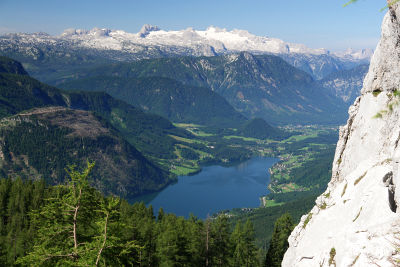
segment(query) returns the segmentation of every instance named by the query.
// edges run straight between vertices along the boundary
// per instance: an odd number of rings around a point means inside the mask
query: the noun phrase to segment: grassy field
[[[264,141],[262,140],[250,137],[246,137],[240,136],[231,135],[229,136],[223,136],[224,139],[230,140],[235,138],[244,140],[245,141],[250,141],[259,143],[263,143]]]
[[[317,132],[308,133],[308,134],[306,133],[299,135],[292,136],[282,141],[284,143],[290,143],[302,141],[309,138],[314,138],[318,136],[318,132],[316,131]]]
[[[206,137],[215,136],[215,134],[206,132],[201,130],[201,129],[205,127],[205,126],[195,124],[181,123],[174,123],[174,126],[178,127],[183,128],[190,132],[194,135],[200,137]]]
[[[292,182],[293,178],[292,174],[292,170],[301,167],[315,159],[314,157],[319,153],[335,147],[337,140],[337,128],[333,127],[308,127],[298,128],[292,131],[301,132],[298,134],[290,137],[280,142],[279,143],[277,149],[281,161],[274,165],[271,169],[271,183],[268,188],[273,192],[278,193],[284,193],[296,191],[306,191],[312,189],[312,186],[306,187],[298,185]]]
[[[184,176],[196,173],[199,171],[200,171],[200,169],[199,167],[195,168],[189,166],[185,166],[183,165],[177,166],[173,165],[171,168],[171,172],[177,175],[178,176]]]

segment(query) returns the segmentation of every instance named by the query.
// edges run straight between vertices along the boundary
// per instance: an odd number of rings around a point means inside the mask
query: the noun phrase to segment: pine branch
[[[43,258],[43,262],[44,262],[53,258],[67,258],[67,257],[72,259],[76,259],[78,256],[78,255],[74,253],[69,253],[71,254],[61,255],[45,255],[47,256],[44,260]]]
[[[380,10],[381,12],[389,8],[396,3],[400,1],[400,0],[387,0],[387,5],[381,9]],[[345,7],[358,1],[359,0],[351,0],[349,1],[342,6]]]

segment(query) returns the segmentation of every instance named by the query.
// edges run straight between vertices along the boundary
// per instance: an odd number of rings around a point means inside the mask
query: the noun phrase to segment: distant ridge
[[[68,39],[78,41],[84,41],[80,44],[83,46],[102,49],[113,49],[117,50],[122,49],[135,51],[134,43],[149,46],[156,45],[173,46],[192,47],[209,46],[217,54],[229,52],[238,52],[245,51],[257,54],[262,53],[291,54],[289,53],[320,55],[325,54],[330,54],[340,58],[346,58],[350,60],[356,60],[369,59],[372,55],[373,51],[369,49],[354,50],[350,48],[344,51],[333,53],[326,49],[322,48],[316,49],[310,48],[303,44],[289,43],[279,39],[265,36],[257,36],[245,30],[237,29],[229,30],[222,28],[211,26],[204,30],[197,30],[190,28],[174,31],[170,31],[162,30],[157,26],[145,24],[138,33],[129,33],[122,30],[114,30],[103,28],[94,28],[90,30],[74,29],[67,29],[59,36],[53,36],[54,39]]]
[[[146,111],[163,116],[174,122],[182,122],[221,127],[237,127],[246,121],[247,118],[234,109],[222,96],[206,87],[187,85],[173,79],[162,77],[142,77],[138,78],[130,77],[118,77],[101,75],[71,82],[61,85],[65,89],[77,89],[87,91],[103,91],[134,106],[139,107]]]
[[[289,43],[276,38],[255,35],[245,30],[229,30],[211,26],[204,30],[196,30],[192,28],[174,31],[163,30],[156,26],[145,24],[138,33],[129,33],[122,30],[112,30],[105,28],[94,28],[90,30],[74,29],[67,29],[60,35],[54,36],[43,33],[13,33],[0,36],[0,54],[14,58],[26,63],[27,57],[34,60],[27,65],[29,71],[33,76],[35,70],[34,66],[43,61],[54,64],[54,56],[67,62],[71,62],[75,58],[82,59],[81,65],[93,57],[104,60],[125,61],[153,58],[181,56],[212,56],[236,53],[245,51],[256,55],[265,54],[272,54],[281,56],[291,64],[311,74],[314,78],[319,79],[333,71],[352,68],[360,64],[368,63],[373,52],[371,49],[354,50],[350,49],[344,51],[332,52],[324,48],[316,49],[310,48],[303,44]]]
[[[273,124],[298,123],[302,124],[313,123],[343,123],[346,115],[342,102],[316,86],[312,77],[306,73],[292,66],[278,56],[268,55],[253,55],[247,52],[210,57],[178,57],[142,60],[129,63],[122,63],[110,64],[99,67],[85,69],[68,77],[62,78],[56,82],[60,88],[87,90],[104,90],[117,97],[124,97],[132,100],[131,104],[149,106],[150,102],[144,103],[150,88],[153,92],[153,104],[157,98],[161,99],[162,93],[166,93],[167,88],[173,89],[166,78],[181,82],[180,87],[191,90],[181,90],[184,98],[189,99],[188,93],[195,87],[202,88],[208,88],[222,96],[239,112],[249,118],[260,117]],[[157,85],[152,88],[147,86],[142,95],[141,100],[134,100],[133,95],[139,93],[140,87],[135,88],[135,79],[144,79],[145,77],[148,85],[157,81]],[[223,108],[221,100],[218,107]],[[207,96],[211,98],[211,92],[208,92]],[[200,95],[200,90],[196,93]],[[227,119],[231,118],[233,113]],[[159,88],[160,92],[156,93]]]

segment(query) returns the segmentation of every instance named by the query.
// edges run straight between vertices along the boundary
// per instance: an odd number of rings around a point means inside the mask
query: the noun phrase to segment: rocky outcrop
[[[285,255],[282,266],[399,266],[398,256],[400,245],[400,207],[400,148],[399,144],[400,134],[400,7],[397,3],[390,8],[383,21],[381,39],[372,58],[368,74],[365,79],[361,95],[350,108],[347,125],[341,127],[332,172],[332,179],[325,193],[316,200],[316,204],[309,214],[303,216],[299,224],[292,233],[289,239],[290,246]]]

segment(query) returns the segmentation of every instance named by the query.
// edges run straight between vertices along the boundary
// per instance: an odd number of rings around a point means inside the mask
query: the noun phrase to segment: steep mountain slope
[[[216,27],[210,27],[205,30],[195,30],[191,28],[178,31],[165,31],[151,25],[144,25],[142,29],[136,34],[125,32],[121,30],[112,30],[95,28],[91,30],[67,29],[59,36],[51,36],[44,33],[22,34],[11,34],[0,36],[0,54],[14,58],[22,62],[30,74],[42,81],[49,82],[56,76],[67,75],[67,71],[72,68],[77,69],[84,66],[112,61],[132,61],[141,59],[180,56],[211,56],[235,53],[245,51],[255,54],[274,54],[284,57],[292,64],[308,72],[315,78],[319,79],[330,71],[353,67],[358,64],[367,63],[373,51],[368,50],[355,51],[351,50],[335,53],[331,53],[324,49],[312,49],[300,44],[287,43],[279,39],[251,34],[247,31],[234,29],[230,31]]]
[[[350,104],[353,103],[357,96],[359,96],[363,81],[368,71],[369,65],[364,64],[351,69],[343,71],[343,70],[331,73],[321,80],[317,82],[318,86],[325,89],[329,92],[334,96],[343,100],[343,102]]]
[[[351,57],[347,60],[343,60],[342,58],[333,57],[329,54],[323,54],[319,55],[311,54],[284,54],[278,55],[290,64],[297,68],[303,70],[315,78],[313,79],[320,80],[333,73],[340,71],[345,72],[360,65],[364,65],[369,63],[369,51],[362,51],[366,54],[360,57],[360,60],[349,60],[353,57]],[[343,54],[344,57],[347,54]]]
[[[166,119],[156,115],[145,113],[141,110],[114,98],[105,93],[97,92],[78,92],[74,91],[66,92],[40,82],[26,75],[21,75],[5,73],[0,73],[0,117],[16,114],[21,111],[36,107],[53,106],[62,106],[77,109],[92,111],[109,121],[117,129],[121,132],[128,141],[147,155],[151,155],[162,158],[174,157],[173,150],[174,139],[168,136],[171,134],[184,137],[191,135],[183,130],[175,127]],[[10,61],[10,59],[0,57],[0,66]],[[23,69],[19,62],[13,61],[15,65],[19,68]]]
[[[0,122],[1,155],[0,159],[1,171],[2,176],[21,176],[25,178],[34,179],[44,178],[48,184],[61,184],[66,175],[65,168],[65,163],[83,166],[88,158],[97,163],[93,171],[93,185],[104,193],[130,197],[163,188],[169,181],[167,172],[161,170],[148,161],[131,145],[127,142],[111,127],[88,111],[68,109],[63,107],[47,107],[32,110],[9,117],[3,118]]]
[[[4,71],[0,72],[0,117],[2,117],[15,114],[21,111],[35,107],[39,107],[49,105],[62,105],[65,103],[63,97],[60,92],[33,79],[24,72],[21,64],[8,58],[0,57],[0,66]],[[12,68],[7,68],[11,63],[14,67]]]
[[[37,107],[60,106],[88,111],[92,111],[110,124],[132,145],[154,164],[169,172],[174,180],[175,175],[185,174],[200,171],[200,163],[226,164],[234,161],[248,159],[253,152],[243,147],[239,148],[219,136],[205,141],[200,135],[197,139],[193,134],[183,128],[175,127],[169,120],[154,114],[149,114],[122,101],[114,99],[106,93],[100,92],[63,91],[53,87],[45,85],[26,75],[0,73],[0,99],[4,105],[0,105],[1,116],[9,116],[24,110]],[[218,126],[223,126],[237,115],[239,121],[235,121],[235,127],[240,127],[245,118],[236,112],[228,111],[223,112],[224,120],[220,114],[221,119]],[[219,105],[228,107],[233,110],[220,96],[220,102],[207,99],[211,103],[194,102],[204,105]],[[208,128],[213,132],[220,133],[226,130],[214,127]],[[197,90],[210,90],[202,88],[193,88]],[[235,130],[225,129],[231,134]],[[213,114],[208,114],[209,118],[213,119]],[[196,91],[194,96],[200,96]],[[171,176],[164,179],[170,180]]]
[[[289,239],[290,246],[285,255],[282,266],[393,266],[398,266],[399,259],[400,201],[400,175],[399,171],[400,153],[399,143],[400,125],[399,89],[400,85],[400,57],[398,52],[400,48],[400,5],[396,4],[391,6],[383,21],[381,39],[373,56],[360,96],[350,108],[347,125],[341,128],[332,170],[332,178],[325,193],[318,198],[314,207],[309,214],[302,217],[301,221],[292,233]]]
[[[171,135],[190,138],[191,134],[181,129],[174,127],[168,120],[156,115],[145,113],[141,110],[113,98],[105,93],[72,91],[66,92],[39,82],[27,75],[20,63],[0,56],[0,117],[9,120],[8,116],[17,114],[25,110],[42,107],[60,106],[66,108],[83,110],[92,112],[96,115],[84,115],[92,119],[85,128],[95,127],[100,122],[103,128],[107,128],[110,135],[104,139],[102,135],[89,140],[86,146],[88,150],[93,149],[98,152],[84,155],[97,159],[100,151],[105,154],[99,161],[107,159],[115,163],[112,168],[109,164],[102,164],[111,168],[101,169],[100,176],[109,175],[109,171],[117,167],[120,171],[117,177],[124,177],[125,181],[122,188],[106,186],[113,193],[133,195],[159,189],[174,179],[166,171],[160,170],[160,167],[144,158],[135,148],[136,147],[147,156],[160,159],[176,158],[174,145],[178,142]],[[61,144],[49,145],[55,149],[59,149],[62,156],[56,157],[65,157],[65,162],[59,158],[51,163],[51,159],[46,156],[52,149],[42,151],[50,147],[36,147],[39,154],[34,156],[35,160],[41,162],[41,171],[37,170],[37,166],[31,166],[35,169],[38,176],[49,175],[43,165],[46,160],[50,160],[49,164],[57,164],[57,170],[63,170],[66,164],[76,162],[83,157],[75,158],[70,162],[72,150],[79,150],[79,138],[74,140],[65,138],[68,133],[65,129],[58,129],[60,125],[56,125],[56,129],[49,132],[38,128],[43,136],[60,140]],[[19,134],[13,135],[9,130],[4,136],[20,138],[23,134],[27,134],[23,141],[30,145],[30,149],[34,150],[32,145],[38,145],[37,140],[33,140],[34,136],[30,137],[29,131],[36,132],[34,125],[42,126],[41,122],[32,121],[29,125],[22,124],[12,131],[16,132],[19,129],[26,129]],[[62,118],[62,113],[72,113],[71,118],[80,114],[66,109],[59,109],[57,115]],[[23,169],[6,165],[3,174],[10,174],[17,170]],[[98,147],[102,142],[97,143],[92,140],[100,138],[106,140],[104,147]],[[132,177],[137,183],[138,188],[133,189]],[[25,165],[29,166],[29,161],[25,161]],[[122,155],[117,155],[118,148]],[[72,147],[64,147],[65,143]],[[21,152],[22,158],[25,152]],[[121,164],[125,162],[124,166],[117,164]],[[140,181],[145,181],[145,185]],[[124,191],[129,188],[129,192]]]
[[[237,127],[246,121],[246,118],[235,110],[223,97],[207,88],[185,85],[177,81],[168,78],[154,77],[139,78],[100,76],[96,76],[64,84],[63,89],[77,89],[87,91],[104,91],[116,98],[123,100],[130,104],[137,106],[145,110],[165,117],[174,122],[183,122],[222,127]]]
[[[175,158],[174,149],[175,140],[168,135],[172,135],[191,138],[191,134],[182,129],[174,127],[171,122],[164,118],[154,114],[146,113],[140,109],[134,107],[119,100],[114,99],[108,94],[100,92],[85,92],[74,91],[70,92],[63,92],[63,95],[66,96],[66,106],[76,109],[80,109],[92,111],[104,118],[124,136],[126,140],[135,146],[139,150],[147,156],[158,158]]]
[[[243,114],[250,117],[263,117],[267,122],[280,123],[294,122],[299,123],[310,123],[314,122],[335,123],[342,121],[344,112],[337,100],[318,88],[314,86],[312,77],[305,73],[293,67],[280,58],[275,56],[261,55],[257,56],[244,52],[239,54],[211,57],[199,57],[167,58],[146,60],[129,63],[107,65],[78,73],[68,79],[75,79],[100,76],[112,76],[121,78],[164,77],[177,80],[187,85],[208,87],[226,98],[231,105]],[[77,82],[73,84],[81,89]],[[62,82],[59,86],[63,87]]]
[[[69,42],[61,41],[53,41],[49,40],[45,41],[41,39],[49,35],[39,34],[25,38],[17,34],[5,37],[0,37],[0,56],[9,57],[22,63],[24,67],[29,73],[33,77],[47,83],[61,76],[66,76],[71,75],[71,71],[78,71],[83,68],[115,62],[112,58],[113,51],[99,51],[96,49],[87,49],[75,46]]]
[[[26,75],[28,74],[19,62],[17,62],[9,58],[4,57],[0,57],[0,73],[17,74],[22,75]]]

